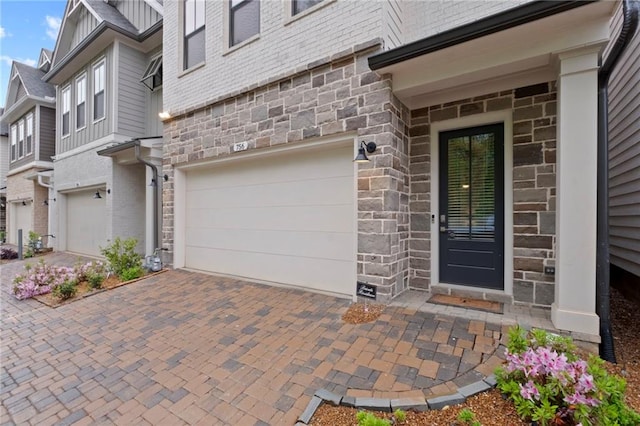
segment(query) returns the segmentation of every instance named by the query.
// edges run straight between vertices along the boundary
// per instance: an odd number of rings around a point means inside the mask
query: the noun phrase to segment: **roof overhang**
[[[609,39],[609,22],[619,2],[599,1],[542,1],[530,3],[392,50],[369,57],[369,66],[380,74],[392,74],[394,94],[411,109],[447,102],[471,96],[475,96],[556,79],[557,73],[558,55],[585,48],[604,47]]]
[[[30,95],[26,95],[12,105],[0,116],[0,120],[4,123],[8,125],[15,121],[37,105],[42,105],[54,108],[56,103],[55,98],[43,98]]]
[[[97,53],[105,49],[117,39],[119,39],[141,51],[147,52],[162,44],[162,27],[163,21],[160,20],[144,32],[139,34],[135,34],[121,28],[107,21],[103,21],[93,30],[89,36],[82,41],[71,51],[55,64],[44,77],[44,81],[53,84],[62,84],[70,78],[81,68],[91,61]]]
[[[98,151],[97,154],[101,156],[111,157],[116,163],[123,165],[134,164],[139,162],[135,153],[135,147],[140,146],[142,157],[149,158],[152,156],[154,150],[162,147],[162,136],[155,136],[151,137],[134,139],[116,144]]]

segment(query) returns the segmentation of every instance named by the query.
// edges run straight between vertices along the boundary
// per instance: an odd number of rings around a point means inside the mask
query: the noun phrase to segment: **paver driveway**
[[[374,324],[348,325],[340,321],[349,301],[302,291],[272,287],[185,271],[172,271],[53,309],[34,300],[16,301],[10,294],[12,276],[23,267],[20,262],[2,266],[2,337],[1,374],[2,424],[174,424],[293,425],[316,389],[323,388],[342,394],[394,397],[448,392],[488,374],[500,359],[494,355],[500,336],[500,326],[389,307]],[[49,263],[73,263],[75,258],[61,252],[46,257]]]

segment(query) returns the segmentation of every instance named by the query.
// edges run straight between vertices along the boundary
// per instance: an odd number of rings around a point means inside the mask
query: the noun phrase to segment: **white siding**
[[[640,68],[640,35],[636,34],[611,76],[609,88],[609,161],[610,178],[609,182],[610,194],[610,237],[611,263],[640,276],[640,125]],[[621,16],[619,12],[612,22],[612,32],[617,36],[621,23]]]
[[[402,45],[404,40],[403,31],[404,20],[403,11],[403,3],[399,0],[387,0],[383,12],[383,17],[384,27],[386,31],[385,38],[385,49],[392,49]]]
[[[118,73],[117,109],[118,113],[118,133],[136,137],[144,136],[146,119],[145,106],[146,91],[149,90],[139,81],[147,65],[146,55],[121,43],[119,50]]]
[[[9,166],[9,138],[5,136],[0,136],[0,188],[6,186],[6,182],[7,174]]]
[[[97,26],[98,22],[92,14],[84,7],[80,5],[80,8],[77,13],[78,13],[77,21],[76,25],[69,50],[70,51],[89,35],[90,32],[94,30]]]
[[[162,18],[161,15],[152,8],[145,2],[141,0],[127,0],[123,1],[116,2],[116,7],[120,13],[128,19],[140,32],[144,32],[146,30]]]
[[[86,66],[65,83],[57,86],[56,131],[56,153],[60,154],[91,142],[95,140],[106,136],[112,132],[112,118],[113,87],[112,83],[113,65],[113,45],[94,57]],[[103,57],[105,58],[106,73],[105,84],[105,118],[95,122],[93,120],[93,65]],[[76,91],[75,78],[83,73],[86,73],[87,79],[86,116],[86,127],[78,132],[76,129],[75,107]],[[70,85],[71,91],[71,96],[70,133],[68,137],[61,138],[61,128],[62,101],[61,90],[68,85]]]

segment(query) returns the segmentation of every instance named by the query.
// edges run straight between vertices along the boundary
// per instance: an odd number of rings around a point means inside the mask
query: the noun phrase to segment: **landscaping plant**
[[[128,281],[139,278],[140,277],[144,275],[144,269],[140,266],[133,266],[135,267],[128,268],[122,271],[120,278],[124,281]]]
[[[132,270],[134,268],[139,268],[142,270],[142,256],[134,251],[138,241],[134,238],[128,238],[124,240],[117,236],[112,243],[105,248],[101,248],[101,253],[107,260],[110,271],[126,282],[128,280],[123,277],[123,273],[128,270]],[[134,275],[133,271],[128,271],[128,276]]]
[[[53,295],[60,300],[66,300],[71,298],[76,295],[77,289],[77,280],[73,279],[64,281],[61,285],[56,286],[53,290]]]
[[[17,251],[9,247],[0,247],[0,259],[4,260],[17,259],[18,255]]]
[[[48,265],[41,259],[34,267],[29,264],[25,264],[25,274],[17,275],[13,280],[14,285],[13,292],[16,298],[21,300],[42,294],[50,293],[56,287],[67,281],[72,281],[78,279],[74,268],[64,267],[57,267]]]
[[[576,355],[576,348],[571,339],[535,329],[528,333],[518,326],[510,329],[506,355],[507,361],[505,366],[497,369],[496,373],[498,389],[513,402],[521,419],[536,421],[541,426],[550,425],[611,425],[630,426],[640,424],[640,414],[633,412],[624,402],[625,381],[619,377],[609,375],[603,367],[603,361],[593,354],[587,362]]]
[[[467,424],[473,426],[481,426],[480,422],[476,421],[475,419],[475,415],[473,411],[467,408],[464,408],[458,413],[457,420],[462,423],[466,425]]]

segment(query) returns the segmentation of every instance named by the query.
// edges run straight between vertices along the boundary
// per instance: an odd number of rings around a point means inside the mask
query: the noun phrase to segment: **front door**
[[[457,284],[502,290],[504,286],[503,266],[504,262],[504,179],[503,164],[504,124],[489,125],[443,132],[439,136],[439,195],[439,279],[441,283]]]

